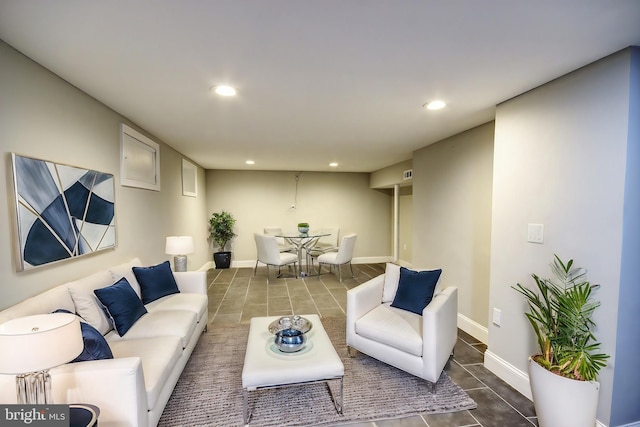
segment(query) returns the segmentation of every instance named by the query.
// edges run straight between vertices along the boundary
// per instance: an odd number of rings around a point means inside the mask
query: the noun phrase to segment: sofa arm
[[[127,357],[67,364],[50,370],[54,403],[86,403],[98,406],[100,410],[99,426],[148,426],[148,405],[141,360],[137,357]]]
[[[382,274],[358,286],[347,291],[347,308],[346,315],[347,337],[347,344],[349,344],[349,337],[355,335],[355,322],[367,313],[377,307],[382,303],[382,298],[385,274]]]
[[[457,340],[457,318],[458,310],[457,287],[447,287],[434,297],[432,301],[427,305],[423,311],[423,357],[425,360],[425,379],[436,382],[441,372],[444,368],[452,352]]]
[[[180,292],[189,293],[198,293],[206,295],[207,293],[206,272],[202,271],[189,271],[185,272],[175,272],[173,273]]]

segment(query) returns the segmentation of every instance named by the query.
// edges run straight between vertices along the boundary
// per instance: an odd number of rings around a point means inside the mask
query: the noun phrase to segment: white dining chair
[[[336,266],[338,270],[340,283],[342,281],[341,266],[348,263],[353,277],[354,275],[351,263],[356,242],[357,234],[350,234],[344,236],[341,241],[338,251],[323,254],[318,257],[319,268],[318,269],[318,277],[320,277],[323,264],[329,265],[331,271],[331,267]]]
[[[292,245],[287,243],[284,238],[280,237],[276,237],[278,244],[280,252],[295,252],[296,248]],[[279,227],[265,227],[263,230],[264,234],[276,236],[283,235],[283,230]]]
[[[323,254],[331,252],[336,252],[338,249],[339,227],[324,227],[313,231],[317,231],[317,234],[327,234],[317,239],[312,246],[309,247],[306,251],[306,260],[308,267],[309,265],[312,272],[314,268],[314,259]]]
[[[254,238],[256,243],[257,253],[257,258],[254,270],[254,277],[256,274],[259,261],[267,266],[267,283],[269,283],[269,266],[276,266],[279,268],[285,265],[293,264],[295,277],[298,277],[297,269],[298,257],[295,253],[280,252],[277,241],[275,236],[267,235],[258,233],[254,233]]]

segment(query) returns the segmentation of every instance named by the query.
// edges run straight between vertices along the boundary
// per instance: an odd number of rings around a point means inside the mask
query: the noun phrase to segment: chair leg
[[[351,261],[349,261],[349,266],[351,271],[352,277],[353,278],[355,278],[353,270]]]
[[[267,284],[269,284],[269,264],[266,264],[267,272]]]
[[[342,266],[338,265],[335,267],[338,269],[339,275],[339,280],[342,284],[342,280],[341,267]]]
[[[319,264],[317,278],[320,279],[321,271],[322,267],[322,263],[319,262]]]
[[[257,259],[256,264],[254,268],[254,272],[253,276],[255,277],[256,273],[257,275],[257,270],[258,262],[259,262]]]

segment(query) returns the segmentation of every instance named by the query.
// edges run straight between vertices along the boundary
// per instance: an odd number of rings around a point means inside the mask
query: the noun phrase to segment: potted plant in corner
[[[231,263],[231,251],[225,251],[226,246],[236,235],[233,231],[235,220],[231,214],[223,210],[218,213],[213,213],[209,221],[209,229],[210,233],[209,237],[217,244],[219,251],[213,254],[214,261],[217,269],[229,268]]]
[[[598,352],[601,343],[596,342],[592,331],[595,326],[592,315],[600,303],[592,301],[591,292],[600,285],[593,285],[586,280],[586,270],[582,268],[573,268],[573,259],[565,263],[556,255],[551,267],[555,279],[543,279],[532,273],[537,288],[535,292],[519,284],[512,288],[524,295],[530,308],[526,315],[536,335],[539,353],[530,357],[528,369],[534,404],[540,427],[594,426],[596,422],[599,385],[597,378],[599,370],[605,366],[608,355]]]

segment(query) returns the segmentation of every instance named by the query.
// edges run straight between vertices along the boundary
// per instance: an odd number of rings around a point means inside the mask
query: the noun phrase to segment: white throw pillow
[[[114,283],[124,277],[129,283],[139,298],[141,298],[141,288],[138,281],[133,272],[132,267],[142,267],[142,264],[139,258],[136,257],[130,261],[125,263],[120,264],[109,269]]]
[[[385,278],[383,289],[382,303],[393,302],[398,286],[400,278],[400,266],[392,263],[386,263]],[[433,295],[434,297],[441,292],[442,274],[441,274],[436,285]],[[435,270],[435,268],[419,268],[414,271],[420,271]]]
[[[383,292],[382,303],[392,302],[395,296],[397,289],[399,281],[400,275],[400,266],[392,263],[387,263],[386,265],[384,285],[383,286]]]
[[[102,308],[102,305],[93,292],[93,290],[109,286],[113,284],[113,280],[110,272],[105,270],[72,282],[65,283],[68,288],[75,306],[76,313],[82,317],[86,322],[95,328],[104,335],[114,327]]]

